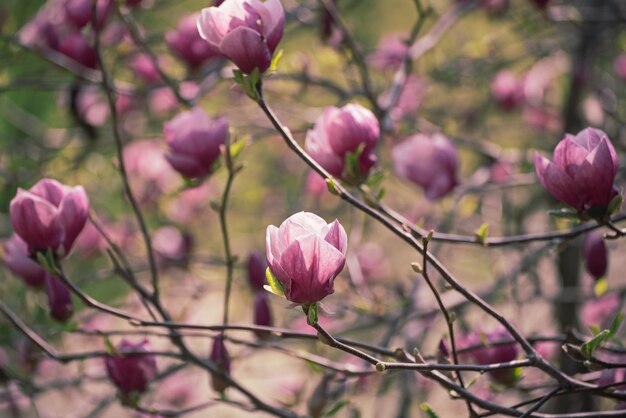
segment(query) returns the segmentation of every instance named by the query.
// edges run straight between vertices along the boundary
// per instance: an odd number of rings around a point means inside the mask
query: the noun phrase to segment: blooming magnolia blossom
[[[239,67],[242,72],[249,74],[256,68],[261,73],[265,72],[269,67],[276,48],[282,37],[285,23],[285,13],[280,0],[227,0],[218,5],[203,9],[197,23],[198,32],[203,39],[207,41],[214,51],[226,57]]]
[[[605,276],[607,271],[608,263],[608,254],[605,242],[601,234],[597,232],[593,231],[586,235],[583,244],[583,251],[586,269],[593,278],[597,280]]]
[[[57,251],[59,255],[64,255],[69,253],[75,240],[84,227],[88,216],[89,206],[88,198],[82,186],[70,187],[62,184],[55,180],[46,178],[41,180],[28,190],[19,189],[10,206],[10,215],[11,223],[15,231],[27,244],[31,254],[36,251],[50,249]]]
[[[348,153],[353,153],[362,148],[358,164],[359,175],[365,177],[377,161],[375,149],[380,133],[378,121],[372,112],[358,104],[349,104],[340,108],[328,106],[317,120],[313,129],[307,132],[305,143],[306,151],[323,167],[333,176],[346,177],[346,157]]]
[[[23,279],[26,284],[33,287],[42,287],[45,283],[45,271],[29,255],[28,245],[17,234],[13,234],[9,239],[5,241],[3,245],[4,251],[4,262],[8,269],[12,271],[16,275]]]
[[[194,14],[183,18],[179,21],[176,29],[169,31],[165,34],[165,40],[170,50],[190,68],[193,69],[200,67],[208,60],[217,56],[217,52],[204,40],[200,36],[197,27],[197,22],[200,14]]]
[[[614,181],[619,164],[617,155],[607,135],[603,131],[592,128],[586,128],[575,136],[568,134],[556,146],[552,161],[535,152],[535,168],[540,181],[545,188],[556,198],[581,212],[585,211],[594,207],[606,207],[617,193],[614,187]]]
[[[424,189],[426,197],[431,200],[441,198],[451,191],[457,184],[458,159],[457,152],[452,142],[442,134],[436,133],[431,137],[421,134],[416,134],[392,148],[392,156],[394,168],[397,175],[418,185]]]
[[[157,371],[156,357],[149,353],[152,349],[151,343],[147,340],[137,343],[133,343],[123,339],[116,347],[117,355],[109,355],[104,359],[108,377],[115,385],[123,395],[127,396],[134,392],[141,394],[147,390],[149,383],[153,380],[156,375]],[[137,353],[133,354],[124,354],[124,352],[146,352],[146,354]]]
[[[268,226],[266,234],[266,255],[270,270],[282,285],[284,289],[285,296],[289,301],[300,304],[311,304],[319,301],[334,292],[334,279],[344,267],[347,248],[347,234],[337,219],[329,224],[320,217],[312,213],[300,212],[293,215],[283,222],[278,228],[272,225]]]
[[[224,117],[213,120],[200,108],[196,107],[190,111],[182,112],[164,125],[164,132],[169,150],[166,159],[174,169],[184,176],[191,178],[197,178],[205,176],[211,173],[213,166],[220,154],[220,148],[225,142],[228,136],[228,122]]]

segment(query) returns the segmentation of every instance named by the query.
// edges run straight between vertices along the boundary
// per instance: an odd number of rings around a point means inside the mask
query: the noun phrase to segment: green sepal
[[[426,416],[429,418],[439,418],[439,417],[434,411],[428,403],[421,403],[420,405],[420,409],[425,412]]]
[[[579,214],[577,212],[570,209],[562,208],[564,209],[554,210],[549,210],[548,213],[551,216],[556,218],[571,219],[577,219],[579,218]]]
[[[335,184],[334,179],[333,177],[330,177],[326,179],[325,182],[330,193],[334,195],[339,195],[339,192]]]
[[[350,404],[350,400],[344,399],[345,400],[341,400],[335,404],[324,413],[323,413],[322,417],[331,417],[338,413],[339,411],[349,404]]]
[[[609,216],[619,210],[623,202],[624,198],[623,191],[623,187],[618,194],[611,200],[607,208],[607,212]]]
[[[594,351],[599,345],[608,340],[615,335],[620,326],[623,319],[623,315],[620,311],[613,321],[609,329],[605,329],[596,334],[593,338],[587,341],[581,345],[580,350],[583,357],[588,360],[591,360]]]
[[[307,315],[307,324],[311,326],[317,325],[318,321],[318,307],[317,303],[312,303],[314,304],[306,305],[305,307],[305,311]]]
[[[264,289],[280,297],[285,297],[284,288],[281,282],[276,278],[272,272],[269,267],[266,270],[266,278],[269,285],[264,285]]]
[[[245,93],[253,100],[258,101],[257,88],[258,83],[261,79],[261,75],[257,67],[249,75],[245,75],[241,70],[237,69],[233,70],[234,77],[234,81],[241,86]]]
[[[489,227],[489,223],[483,223],[475,232],[475,237],[478,242],[483,245],[485,245],[487,237]]]

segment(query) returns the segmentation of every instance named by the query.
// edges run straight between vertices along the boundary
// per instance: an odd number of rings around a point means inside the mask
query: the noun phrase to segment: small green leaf
[[[611,335],[609,330],[605,329],[599,333],[594,337],[590,340],[582,344],[580,349],[582,356],[589,361],[592,357],[594,350],[603,342],[610,338]]]
[[[306,365],[307,365],[312,372],[322,374],[324,371],[324,369],[319,365],[311,361],[307,360],[305,360]]]
[[[423,268],[420,263],[416,262],[412,262],[414,263],[411,263],[411,268],[412,266],[413,271],[419,274],[423,273]]]
[[[385,175],[383,171],[376,171],[368,176],[365,182],[366,185],[373,189],[377,187],[382,181],[384,179]]]
[[[234,161],[243,150],[248,143],[249,141],[249,136],[246,136],[242,138],[235,142],[230,145],[230,149],[231,159]]]
[[[313,304],[308,305],[306,309],[307,315],[307,324],[313,326],[317,324],[318,322],[318,307],[317,303],[313,303]]]
[[[321,416],[325,417],[331,417],[333,416],[343,408],[347,405],[350,404],[349,400],[343,399],[345,400],[341,400],[334,405],[327,411]]]
[[[622,322],[623,318],[623,314],[622,312],[618,312],[618,313],[614,319],[609,329],[610,334],[609,338],[615,335],[617,332]]]
[[[375,198],[377,202],[380,202],[384,196],[386,192],[387,191],[383,188],[381,188],[378,192]]]
[[[269,72],[276,72],[277,70],[278,65],[283,55],[283,50],[281,49],[276,53],[272,59],[269,69]]]
[[[70,321],[64,324],[63,325],[63,331],[68,332],[73,332],[79,329],[80,327],[80,323],[77,321]]]
[[[270,292],[276,295],[285,298],[284,288],[282,284],[274,275],[271,271],[269,267],[266,270],[266,278],[269,285],[270,286],[264,285],[264,288]]]
[[[104,338],[105,348],[106,352],[113,356],[119,356],[119,354],[115,347],[110,340],[108,336],[105,336]]]
[[[596,297],[599,297],[605,294],[608,290],[608,283],[607,279],[603,277],[596,281],[595,285],[594,286],[594,292]]]
[[[484,245],[486,241],[489,227],[489,223],[483,223],[475,232],[475,236],[478,242]]]
[[[329,178],[325,180],[327,187],[330,193],[334,195],[339,195],[339,193],[335,184],[334,179],[333,177],[329,177]]]
[[[354,152],[347,152],[345,155],[344,178],[352,181],[357,182],[362,178],[362,174],[360,168],[360,160],[365,148],[365,144],[361,143]]]
[[[623,202],[624,198],[623,193],[623,188],[610,202],[607,208],[607,211],[610,216],[612,214],[619,210]]]
[[[577,212],[570,209],[567,209],[563,208],[565,209],[555,210],[549,210],[548,213],[551,216],[556,218],[569,219],[577,219],[579,216]]]
[[[439,417],[430,406],[428,403],[424,403],[420,404],[420,409],[425,412],[427,417],[430,418],[439,418]]]

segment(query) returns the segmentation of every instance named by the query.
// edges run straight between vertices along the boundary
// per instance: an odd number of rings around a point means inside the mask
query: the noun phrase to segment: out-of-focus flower
[[[580,315],[582,324],[586,327],[597,326],[603,329],[609,326],[617,313],[621,303],[619,295],[615,293],[609,293],[599,298],[587,301],[582,306]]]
[[[552,110],[544,107],[525,106],[523,110],[523,120],[536,129],[540,131],[556,132],[561,130],[562,122],[561,116]]]
[[[189,259],[193,243],[192,237],[189,233],[184,232],[173,226],[164,226],[156,230],[153,236],[152,245],[158,260],[159,264],[176,263],[186,263]]]
[[[314,128],[307,132],[305,143],[306,150],[318,163],[334,176],[347,178],[353,176],[360,178],[365,178],[376,162],[375,148],[380,134],[380,128],[377,120],[372,112],[358,104],[348,104],[341,108],[333,107],[327,107],[316,122]],[[348,173],[346,165],[346,158],[349,153],[354,153],[362,150],[356,166],[358,173]]]
[[[145,53],[141,53],[133,56],[130,60],[129,66],[132,71],[136,75],[148,84],[157,83],[161,78],[159,72],[151,56]]]
[[[10,238],[5,241],[3,245],[4,251],[4,263],[13,273],[23,279],[26,284],[33,287],[40,287],[44,285],[45,281],[45,271],[29,255],[28,245],[17,234],[13,234]]]
[[[203,184],[196,187],[185,189],[176,195],[174,200],[170,201],[167,212],[168,219],[178,224],[189,226],[206,214],[205,210],[212,194],[215,188],[210,183],[205,181]]]
[[[424,82],[414,75],[409,75],[406,79],[402,88],[396,104],[390,109],[389,114],[390,117],[393,122],[397,122],[404,118],[415,114],[419,107],[423,99],[426,86]],[[385,108],[389,105],[390,95],[390,91],[387,91],[379,97],[379,104]]]
[[[374,242],[367,242],[358,247],[356,251],[356,255],[363,278],[367,281],[382,279],[389,273],[390,267],[389,261],[382,247],[378,244]]]
[[[347,248],[347,234],[337,219],[329,224],[320,217],[312,213],[300,212],[293,215],[283,222],[279,228],[272,225],[268,226],[266,236],[266,255],[270,270],[282,285],[284,289],[285,296],[289,301],[300,304],[311,304],[319,301],[334,292],[333,282],[335,278],[344,267]]]
[[[164,132],[169,150],[166,159],[174,169],[184,176],[191,178],[203,177],[211,173],[213,166],[220,155],[220,148],[225,142],[228,136],[228,122],[224,117],[213,120],[200,108],[196,107],[190,111],[182,112],[164,125]]]
[[[99,90],[94,88],[81,88],[76,99],[77,112],[81,118],[91,126],[101,126],[105,124],[110,114],[108,103]]]
[[[280,0],[268,0],[264,2],[257,0],[226,0],[218,6],[203,9],[197,23],[198,30],[201,37],[207,41],[213,50],[228,58],[244,73],[250,74],[256,67],[261,74],[269,68],[275,50],[283,35],[285,20],[284,10]]]
[[[580,132],[575,136],[568,134],[556,146],[552,161],[535,152],[535,168],[540,181],[545,188],[556,198],[581,212],[597,207],[606,207],[617,193],[613,184],[619,164],[616,153],[606,133],[598,129],[588,128]]]
[[[319,25],[319,32],[321,40],[329,44],[334,47],[338,47],[343,40],[343,34],[336,24],[331,14],[328,9],[323,4],[320,8]],[[337,3],[337,0],[331,0],[331,4],[335,7]]]
[[[35,16],[28,21],[19,31],[19,39],[21,43],[38,48],[47,48],[54,49],[58,48],[59,40],[59,32],[62,27],[66,25],[66,20],[64,6],[65,0],[48,0],[40,7]]]
[[[210,355],[210,359],[217,367],[219,371],[229,376],[231,369],[231,360],[223,338],[218,337],[214,339]],[[227,381],[217,374],[211,374],[211,383],[212,387],[216,392],[223,393],[228,388],[229,384]]]
[[[253,320],[254,325],[262,326],[266,326],[270,327],[273,326],[273,319],[270,308],[266,292],[259,291],[255,293],[254,299],[254,303]],[[269,337],[270,333],[266,331],[255,331],[256,336],[261,339],[265,339]]]
[[[45,287],[49,308],[50,316],[54,319],[62,322],[68,320],[73,314],[73,303],[71,297],[71,291],[59,278],[45,272]]]
[[[167,113],[177,109],[179,106],[179,102],[169,86],[164,86],[152,90],[148,98],[148,105],[151,113],[158,114]],[[181,82],[179,90],[181,96],[186,99],[189,100],[193,99],[199,91],[199,87],[197,83],[191,81]]]
[[[602,235],[597,232],[593,231],[588,233],[585,237],[583,245],[583,251],[586,269],[593,278],[597,280],[605,276],[607,272],[608,262],[608,253],[606,245]]]
[[[624,384],[614,386],[615,391],[616,390],[622,391],[626,390],[626,368],[618,368],[612,369],[603,370],[600,377],[596,383],[600,386],[609,385],[622,382]]]
[[[310,171],[307,175],[305,189],[308,194],[315,197],[319,197],[328,191],[328,187],[323,177],[314,171]]]
[[[481,346],[483,347],[473,349],[466,354],[473,358],[479,364],[484,365],[509,362],[515,360],[519,351],[516,343],[504,344],[492,344],[500,341],[513,340],[513,338],[506,329],[500,327],[488,333],[473,332],[468,335],[464,340],[461,348],[467,348],[471,346]],[[513,368],[493,371],[488,373],[490,377],[499,382],[506,385],[513,385],[517,379]]]
[[[441,198],[450,192],[457,184],[458,159],[457,152],[452,142],[442,134],[437,133],[429,137],[422,134],[416,134],[392,148],[392,156],[394,168],[397,175],[422,187],[427,198],[431,200]]]
[[[38,250],[60,250],[59,255],[65,255],[69,253],[76,238],[83,228],[87,219],[89,208],[88,198],[82,186],[70,187],[62,184],[55,180],[46,178],[41,180],[28,190],[19,189],[10,206],[10,216],[12,225],[15,231],[27,244],[31,254]]]
[[[148,340],[144,340],[138,343],[133,343],[123,339],[116,347],[117,354],[113,355],[108,355],[105,359],[105,364],[108,376],[123,396],[129,396],[134,392],[141,394],[146,391],[150,383],[156,375],[157,371],[156,357],[150,353],[152,347]],[[126,353],[133,352],[135,354],[124,354]]]
[[[551,1],[549,0],[532,0],[533,3],[540,9],[546,9],[548,4]]]
[[[57,50],[69,58],[88,68],[97,68],[97,56],[95,50],[87,41],[87,40],[83,34],[79,32],[75,32],[69,34],[62,39]]]
[[[626,53],[624,53],[617,56],[614,61],[614,70],[617,75],[623,80],[626,81]]]
[[[200,36],[197,27],[197,23],[199,14],[194,14],[180,19],[176,29],[168,31],[165,35],[165,39],[169,49],[191,69],[195,69],[201,66],[210,59],[218,56],[215,50],[204,40]]]
[[[249,256],[247,263],[248,281],[252,289],[256,292],[260,292],[264,290],[266,266],[266,262],[264,257],[257,251],[252,251]]]
[[[178,176],[164,157],[161,141],[145,140],[131,143],[124,148],[123,157],[129,177],[131,181],[131,185],[139,200],[144,203],[154,203],[160,195],[166,192],[173,191],[177,186]]]
[[[523,101],[524,97],[523,84],[515,74],[507,70],[503,70],[498,72],[491,85],[491,92],[494,99],[500,108],[507,111],[517,108]]]
[[[369,64],[376,69],[385,70],[396,70],[402,63],[408,51],[408,47],[399,34],[392,34],[382,38],[377,49],[369,55],[368,60]]]
[[[67,21],[77,29],[80,29],[86,25],[92,23],[93,19],[93,2],[90,0],[66,0],[64,5]],[[113,5],[113,0],[98,0],[96,8],[96,16],[98,28],[102,28],[110,12]]]
[[[510,0],[483,0],[481,5],[483,9],[485,9],[488,14],[492,16],[500,16],[506,13],[510,5]]]

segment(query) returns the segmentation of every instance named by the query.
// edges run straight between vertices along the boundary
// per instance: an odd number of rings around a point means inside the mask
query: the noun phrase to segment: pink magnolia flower
[[[65,255],[69,253],[76,238],[83,228],[87,219],[89,208],[88,198],[82,186],[70,187],[62,184],[55,180],[46,178],[41,180],[28,190],[18,189],[17,195],[12,200],[10,206],[10,220],[15,231],[27,244],[31,254],[38,250],[45,250],[49,248],[55,250],[60,250],[59,255]]]
[[[83,34],[79,32],[75,32],[66,36],[61,40],[58,48],[59,52],[65,55],[69,58],[88,68],[97,68],[97,56],[95,50],[87,41],[87,40]]]
[[[74,309],[70,290],[59,278],[45,272],[45,285],[50,315],[55,320],[63,322],[69,319],[73,315]]]
[[[426,197],[431,200],[437,199],[446,195],[458,184],[457,177],[458,165],[459,165],[457,153],[453,143],[446,137],[439,132],[429,137],[423,134],[417,134],[395,146],[392,150],[393,165],[397,175],[418,185],[424,189]]]
[[[491,92],[494,99],[500,108],[507,111],[513,110],[519,106],[524,99],[524,86],[522,81],[513,73],[507,70],[502,70],[497,74],[492,83],[491,88]]]
[[[169,31],[165,34],[165,39],[169,49],[191,69],[195,69],[203,65],[206,61],[220,55],[207,42],[200,37],[197,26],[199,14],[194,14],[183,18],[179,21],[176,29]]]
[[[593,231],[586,234],[583,244],[583,251],[586,269],[593,278],[597,280],[605,276],[608,268],[608,254],[605,242],[601,234],[597,232]]]
[[[408,47],[399,34],[392,34],[384,37],[380,41],[378,49],[369,55],[368,60],[369,64],[375,68],[382,70],[390,69],[391,70],[396,70],[402,63],[408,52]]]
[[[334,292],[333,282],[335,278],[344,267],[347,248],[347,234],[337,219],[329,225],[320,217],[312,213],[300,212],[293,215],[283,222],[278,228],[272,225],[268,226],[266,234],[266,255],[270,269],[283,286],[287,300],[300,304],[311,304],[319,301]]]
[[[615,293],[609,293],[599,298],[590,300],[584,303],[581,310],[580,316],[582,324],[587,327],[598,326],[602,328],[606,328],[611,324],[617,313],[621,303],[619,294]]]
[[[67,21],[77,29],[80,29],[86,25],[92,23],[93,19],[93,2],[90,0],[66,0],[64,6]],[[99,28],[103,27],[106,20],[109,15],[113,5],[113,0],[98,0],[96,12],[97,18],[97,23]]]
[[[285,20],[284,10],[280,0],[226,0],[218,6],[203,9],[197,23],[198,30],[201,37],[206,40],[214,51],[230,59],[242,72],[249,74],[256,68],[263,74],[269,67],[275,50],[283,35]]]
[[[4,262],[8,269],[12,271],[16,275],[23,279],[26,284],[32,287],[40,287],[44,285],[45,281],[45,271],[29,255],[28,245],[17,234],[13,234],[10,238],[5,241],[3,245],[4,249]]]
[[[161,264],[174,263],[186,263],[189,259],[193,243],[193,239],[191,235],[173,226],[164,226],[157,229],[154,233],[152,243],[153,248],[157,257],[157,261]]]
[[[148,104],[150,112],[156,114],[161,114],[170,112],[178,108],[179,102],[169,86],[165,86],[154,89],[150,93],[148,99]],[[189,100],[193,99],[197,94],[199,90],[199,85],[192,81],[185,81],[180,84],[179,92],[182,97]]]
[[[156,375],[157,371],[156,357],[149,353],[152,349],[151,344],[147,340],[137,343],[132,343],[124,339],[117,345],[116,350],[119,355],[110,355],[105,358],[105,365],[109,379],[113,382],[123,395],[127,396],[134,392],[141,394],[146,391],[150,383]],[[140,352],[133,354],[123,354],[126,352]]]
[[[166,159],[174,169],[184,176],[191,178],[203,177],[211,173],[214,164],[220,155],[220,148],[226,141],[228,134],[228,121],[223,117],[212,121],[207,114],[200,108],[196,107],[190,111],[182,112],[164,125],[164,132],[169,150]]]
[[[313,158],[333,176],[344,177],[351,173],[346,173],[346,157],[348,153],[355,153],[361,146],[362,150],[358,163],[359,176],[365,178],[376,162],[375,148],[380,134],[380,129],[378,121],[372,112],[358,104],[349,104],[340,108],[328,106],[317,120],[313,129],[307,132],[305,143],[305,149]]]
[[[619,164],[617,155],[606,133],[598,129],[588,128],[580,132],[575,136],[568,134],[557,145],[554,152],[553,162],[535,152],[535,168],[541,183],[554,197],[580,211],[585,211],[593,207],[606,207],[616,194],[613,184]]]
[[[172,191],[177,187],[178,176],[164,157],[162,148],[161,141],[151,140],[144,140],[130,143],[124,149],[123,156],[132,186],[140,201],[147,203],[154,203],[161,194]]]
[[[479,364],[484,365],[509,362],[515,360],[518,355],[519,351],[517,344],[513,343],[501,345],[491,345],[491,343],[508,340],[513,340],[513,338],[507,330],[502,327],[500,327],[488,333],[473,332],[465,337],[461,347],[462,348],[473,346],[481,346],[483,347],[473,349],[466,354]],[[509,385],[515,382],[514,368],[493,371],[488,373],[491,378],[503,384]]]
[[[309,171],[306,178],[305,189],[308,194],[314,197],[319,197],[323,195],[328,192],[328,187],[323,177],[314,171]]]
[[[151,56],[147,54],[140,53],[133,56],[130,61],[129,65],[132,71],[141,79],[147,83],[150,84],[158,82],[161,78],[156,66]]]

